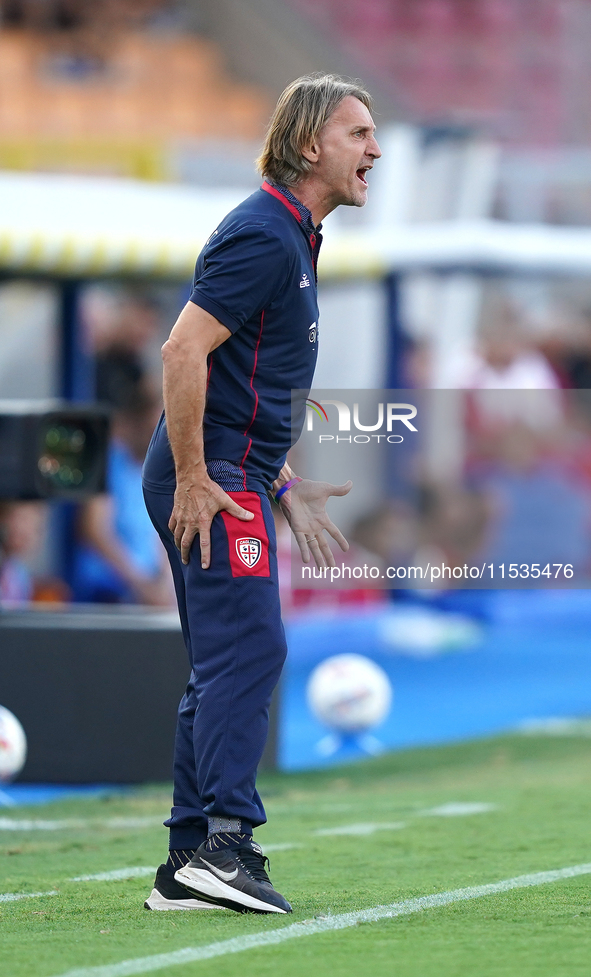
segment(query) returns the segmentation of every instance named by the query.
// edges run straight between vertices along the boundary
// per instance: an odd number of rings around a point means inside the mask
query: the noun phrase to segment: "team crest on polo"
[[[262,550],[262,545],[260,540],[256,538],[244,537],[236,540],[236,551],[240,559],[245,566],[250,569],[254,567],[258,562],[261,556]]]

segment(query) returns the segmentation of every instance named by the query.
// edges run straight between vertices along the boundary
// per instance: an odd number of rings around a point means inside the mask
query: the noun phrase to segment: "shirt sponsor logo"
[[[246,567],[251,568],[257,564],[261,556],[262,550],[262,545],[260,540],[256,538],[245,537],[236,540],[236,551],[239,558]]]
[[[299,286],[301,288],[309,287],[311,284],[309,279],[306,273],[303,273],[302,278],[300,281]]]

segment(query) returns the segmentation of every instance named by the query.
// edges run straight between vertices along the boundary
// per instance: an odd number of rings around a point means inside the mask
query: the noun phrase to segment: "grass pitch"
[[[0,972],[3,977],[58,977],[74,969],[82,977],[95,977],[92,968],[109,965],[98,977],[148,972],[148,964],[117,964],[273,930],[298,922],[591,861],[591,740],[584,738],[501,737],[493,740],[388,755],[357,766],[307,774],[266,776],[260,783],[270,822],[254,835],[265,846],[290,846],[270,852],[273,883],[294,903],[294,916],[242,916],[228,912],[146,912],[141,906],[153,882],[149,876],[107,881],[70,881],[76,877],[157,865],[165,856],[166,830],[159,826],[170,804],[168,787],[148,787],[100,799],[69,800],[37,808],[0,810],[1,894],[57,893],[12,901],[0,900]],[[335,931],[311,934],[281,944],[175,965],[162,958],[156,972],[163,977],[235,977],[303,977],[393,977],[587,977],[591,971],[591,874],[530,888],[524,888]],[[489,805],[477,813],[470,805]]]

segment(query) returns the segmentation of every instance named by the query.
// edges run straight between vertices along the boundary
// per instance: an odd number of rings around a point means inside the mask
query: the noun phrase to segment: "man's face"
[[[374,134],[375,127],[369,110],[355,96],[347,96],[337,107],[319,134],[312,149],[315,178],[323,184],[323,188],[330,198],[333,207],[344,205],[362,207],[367,201],[368,186],[365,173],[373,166],[373,161],[382,155]]]

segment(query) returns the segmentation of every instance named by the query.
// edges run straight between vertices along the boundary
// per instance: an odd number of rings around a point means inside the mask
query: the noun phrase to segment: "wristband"
[[[277,492],[274,497],[275,501],[278,502],[282,495],[287,491],[295,484],[303,480],[301,477],[295,476],[281,487]]]

